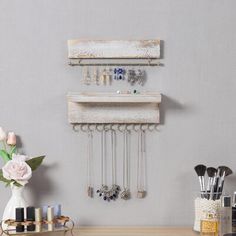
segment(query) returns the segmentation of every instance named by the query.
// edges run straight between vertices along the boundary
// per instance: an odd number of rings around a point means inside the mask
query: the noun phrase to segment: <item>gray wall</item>
[[[236,68],[235,64],[236,50],[236,32],[235,28],[236,16],[236,1],[232,0],[179,0],[138,0],[119,1],[105,0],[96,1],[86,0],[23,0],[1,0],[0,5],[0,126],[13,130],[21,136],[22,145],[21,151],[31,155],[47,154],[47,158],[43,167],[36,172],[27,188],[27,198],[37,204],[61,202],[65,213],[70,215],[78,222],[83,225],[191,225],[193,220],[193,198],[199,186],[193,168],[198,163],[217,166],[223,163],[235,169],[236,126],[235,122],[236,114],[234,101],[236,101]],[[86,197],[86,135],[74,133],[67,121],[66,92],[71,91],[114,91],[118,89],[130,89],[127,83],[117,83],[110,87],[84,86],[81,80],[81,69],[69,67],[67,63],[67,49],[66,40],[76,38],[103,39],[138,39],[161,38],[164,42],[164,67],[148,69],[148,82],[144,88],[136,87],[141,90],[161,91],[164,95],[162,106],[162,123],[157,133],[149,133],[147,137],[148,173],[148,198],[141,200],[135,198],[126,202],[120,200],[114,203],[107,204],[96,198],[92,200]],[[10,195],[10,191],[0,184],[0,212],[2,212]],[[135,191],[135,171],[136,137],[134,135],[132,153],[132,190]],[[227,180],[226,187],[230,193],[236,188],[233,176]],[[95,155],[97,183],[99,184],[99,156]],[[119,153],[118,158],[121,163],[121,145],[118,144]],[[96,153],[99,153],[99,145],[95,145]],[[100,138],[95,135],[96,144]],[[121,182],[121,172],[118,180]]]

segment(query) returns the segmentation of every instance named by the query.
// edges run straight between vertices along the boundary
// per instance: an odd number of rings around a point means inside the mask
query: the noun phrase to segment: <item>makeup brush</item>
[[[209,196],[211,189],[211,187],[213,184],[214,177],[217,171],[214,167],[208,167],[207,170],[208,179],[206,191],[207,197],[209,200]]]
[[[214,183],[213,190],[213,194],[214,192],[213,196],[213,200],[214,200],[218,199],[218,187],[220,179],[220,178],[223,172],[221,167],[218,167],[217,170],[216,178]]]
[[[206,170],[206,166],[201,164],[194,167],[194,168],[198,176],[199,180],[201,193],[201,197],[204,198],[205,187],[205,183],[204,178]]]
[[[221,175],[219,183],[217,190],[217,192],[222,194],[223,190],[224,183],[225,177],[226,177],[232,174],[233,172],[229,167],[225,166],[219,166],[219,167],[221,171]]]

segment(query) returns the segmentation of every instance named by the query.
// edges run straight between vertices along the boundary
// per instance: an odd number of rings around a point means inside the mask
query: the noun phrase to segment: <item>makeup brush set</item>
[[[211,167],[207,167],[204,165],[200,164],[196,166],[195,165],[194,169],[197,174],[199,181],[201,198],[202,198],[210,200],[219,200],[222,194],[224,186],[225,178],[233,173],[231,169],[229,167],[225,166],[220,166],[217,168]]]

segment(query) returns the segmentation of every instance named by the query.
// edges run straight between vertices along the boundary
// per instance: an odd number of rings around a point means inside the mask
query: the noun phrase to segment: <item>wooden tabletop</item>
[[[191,228],[187,227],[78,227],[80,228],[75,228],[73,231],[73,236],[195,236],[199,235],[198,233],[194,232]],[[71,235],[70,231],[65,234],[62,232],[49,232],[51,233],[31,234],[36,236],[37,235],[60,236],[67,235],[65,236],[69,236]],[[21,236],[25,235],[21,234]],[[26,235],[29,236],[29,234]]]

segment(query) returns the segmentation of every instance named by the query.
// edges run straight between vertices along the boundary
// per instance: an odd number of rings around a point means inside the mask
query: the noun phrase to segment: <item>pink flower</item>
[[[14,180],[18,183],[24,186],[24,185],[28,183],[28,181],[32,176],[32,171],[29,165],[24,161],[22,160],[26,158],[26,156],[20,155],[13,155],[13,158],[4,165],[2,169],[3,173],[3,177],[8,180]]]
[[[8,134],[7,143],[8,145],[12,145],[12,146],[16,145],[16,136],[14,132],[9,132]]]

